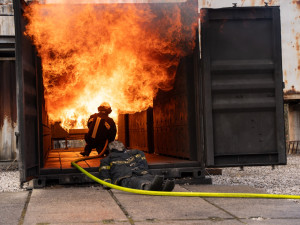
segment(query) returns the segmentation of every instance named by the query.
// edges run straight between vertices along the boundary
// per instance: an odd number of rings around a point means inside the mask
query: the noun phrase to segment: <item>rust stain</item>
[[[300,33],[297,33],[296,36],[296,50],[298,51],[297,55],[300,56],[299,54],[300,46],[299,41],[300,37]]]
[[[201,9],[202,8],[207,8],[211,7],[211,1],[203,0],[202,1]]]
[[[206,12],[202,10],[201,9],[199,17],[201,22],[204,22],[205,20]]]
[[[224,19],[222,24],[220,26],[219,32],[222,33],[223,33],[223,30],[225,25],[227,21],[228,20]]]
[[[300,33],[297,33],[296,36],[296,46],[297,56],[298,62],[297,71],[296,80],[299,81],[300,77]]]
[[[295,4],[296,4],[297,8],[300,9],[300,0],[293,0],[292,3]]]
[[[202,4],[201,7],[204,8],[204,7],[206,8],[209,7],[207,8],[211,7],[211,1],[206,0],[202,0]]]
[[[12,125],[13,127],[13,123],[16,122],[17,118],[16,101],[16,94],[14,90],[16,89],[15,84],[16,81],[14,76],[15,72],[14,68],[15,66],[14,62],[10,61],[0,61],[0,75],[1,73],[0,80],[0,128],[2,128],[4,124],[5,119],[7,119]]]
[[[297,91],[294,86],[293,84],[291,88],[291,89],[288,90],[284,92],[286,95],[300,94],[300,91]]]

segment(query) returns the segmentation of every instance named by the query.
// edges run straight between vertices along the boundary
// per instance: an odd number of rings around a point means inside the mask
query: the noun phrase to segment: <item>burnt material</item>
[[[202,9],[201,14],[205,16],[201,20],[203,86],[205,126],[205,143],[207,154],[207,166],[263,165],[272,164],[286,164],[283,106],[283,95],[281,59],[280,16],[278,7],[246,7],[244,8]]]
[[[120,114],[118,118],[118,140],[122,141],[126,147],[130,147],[132,149],[137,149],[141,150],[145,152],[152,153],[154,152],[153,139],[153,108],[149,108],[144,111],[131,114]]]
[[[17,119],[16,98],[16,87],[15,64],[15,40],[14,36],[0,36],[0,161],[6,161],[13,160],[17,157],[16,150],[16,141],[15,132]]]
[[[133,114],[119,115],[118,121],[119,125],[118,129],[119,133],[118,139],[126,144],[127,147],[139,149],[150,153],[154,153],[162,155],[171,156],[193,160],[197,160],[197,154],[201,154],[197,152],[196,143],[196,117],[194,84],[195,74],[195,63],[195,59],[198,55],[198,47],[196,47],[193,55],[182,58],[176,73],[175,83],[173,89],[170,91],[159,91],[156,97],[153,101],[153,111],[151,107],[147,110]]]
[[[140,112],[133,114],[129,114],[128,117],[128,123],[129,131],[128,129],[129,135],[129,146],[134,149],[139,149],[153,154],[153,110],[154,109],[150,108],[145,111]]]
[[[195,152],[191,152],[196,150],[195,145],[196,145],[195,128],[193,125],[195,121],[194,90],[194,73],[193,56],[187,56],[182,59],[177,70],[176,77],[173,89],[167,92],[160,91],[154,100],[153,107],[153,119],[154,139],[155,153],[161,154],[189,159],[194,159]]]
[[[40,162],[43,159],[42,152],[43,145],[41,131],[42,133],[42,107],[41,94],[42,90],[41,75],[41,65],[36,53],[35,49],[32,45],[31,40],[23,36],[25,30],[26,22],[22,15],[25,2],[14,1],[14,6],[16,37],[16,73],[17,87],[16,85],[17,93],[17,111],[19,135],[19,156],[21,160],[19,162],[20,174],[20,178],[23,183],[27,178],[31,178],[39,174]]]
[[[128,119],[129,115],[127,114],[119,114],[118,117],[118,129],[117,127],[118,133],[118,140],[124,143],[125,147],[129,147],[130,146],[129,141],[129,123]]]

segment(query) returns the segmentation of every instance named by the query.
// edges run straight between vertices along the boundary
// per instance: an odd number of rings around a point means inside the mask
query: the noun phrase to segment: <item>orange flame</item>
[[[151,106],[158,89],[167,90],[172,89],[175,74],[180,58],[190,53],[194,46],[197,17],[197,6],[186,3],[176,4],[161,4],[157,5],[145,4],[92,4],[76,5],[66,4],[52,5],[32,4],[25,9],[25,15],[28,19],[29,23],[26,28],[26,34],[31,37],[42,60],[46,107],[51,121],[62,121],[62,126],[66,128],[78,128],[85,127],[86,121],[91,113],[95,113],[101,102],[105,101],[111,104],[114,118],[121,112],[135,112],[144,110]]]

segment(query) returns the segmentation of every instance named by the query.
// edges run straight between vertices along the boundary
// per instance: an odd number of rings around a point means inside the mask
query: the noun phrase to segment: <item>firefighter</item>
[[[136,189],[150,190],[157,191],[172,191],[175,185],[174,180],[164,180],[164,176],[152,175],[148,170],[148,164],[146,160],[145,156],[143,152],[135,149],[131,150],[125,148],[122,142],[118,141],[113,141],[108,145],[110,153],[107,157],[101,159],[99,171],[99,175],[100,179],[110,183],[125,187]]]
[[[84,151],[80,153],[83,156],[89,156],[89,155],[93,148],[97,148],[96,149],[99,155],[105,145],[106,141],[111,142],[115,140],[116,132],[116,126],[114,120],[108,116],[111,112],[112,112],[111,107],[108,103],[104,102],[98,108],[98,113],[91,115],[87,123],[89,131],[88,132],[85,136],[86,145]]]

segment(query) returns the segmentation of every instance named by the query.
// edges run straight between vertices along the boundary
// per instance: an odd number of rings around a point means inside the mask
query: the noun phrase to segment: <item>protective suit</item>
[[[91,115],[87,123],[89,131],[88,132],[85,136],[86,145],[84,151],[84,152],[79,153],[84,156],[89,156],[89,155],[93,148],[96,148],[97,152],[100,153],[104,147],[107,139],[109,143],[110,142],[114,141],[117,132],[115,123],[113,119],[108,116],[111,112],[111,108],[109,104],[107,103],[102,103],[98,108],[99,113],[94,113],[96,114]]]
[[[134,149],[135,150],[129,150],[125,148],[122,142],[118,141],[115,141],[108,144],[110,152],[109,155],[101,160],[100,165],[99,174],[99,178],[107,182],[126,187],[136,189],[150,190],[159,191],[172,191],[175,185],[174,181],[168,180],[164,180],[164,176],[152,175],[148,170],[148,164],[146,160],[145,155],[142,151]]]

